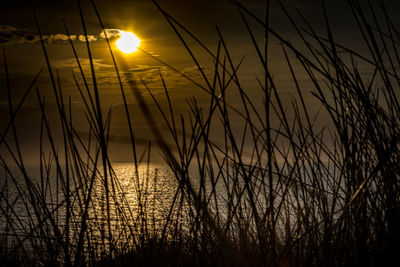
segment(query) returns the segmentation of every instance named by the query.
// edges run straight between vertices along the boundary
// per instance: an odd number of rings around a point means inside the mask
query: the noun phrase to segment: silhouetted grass
[[[84,73],[72,41],[70,42],[84,85],[80,86],[77,77],[73,77],[84,104],[88,131],[84,134],[75,128],[70,103],[63,94],[60,79],[53,69],[42,37],[38,18],[34,15],[39,33],[58,113],[63,143],[56,144],[46,111],[46,101],[36,89],[37,99],[41,111],[40,158],[38,178],[29,173],[24,163],[15,120],[27,94],[33,89],[40,72],[35,77],[16,107],[12,104],[6,55],[3,51],[9,106],[9,122],[1,134],[0,144],[10,157],[0,155],[3,177],[0,193],[1,203],[1,258],[4,265],[127,266],[211,266],[215,265],[252,266],[374,266],[389,265],[395,260],[400,238],[399,142],[400,135],[399,74],[400,59],[398,49],[400,35],[389,15],[383,2],[367,3],[364,8],[357,1],[347,1],[368,52],[365,56],[336,42],[324,3],[321,7],[327,36],[322,36],[300,15],[304,29],[294,21],[294,17],[279,0],[279,5],[308,51],[298,48],[269,26],[269,0],[262,20],[240,3],[236,3],[242,20],[260,62],[264,77],[257,77],[264,102],[261,108],[256,104],[259,99],[252,99],[238,72],[243,61],[234,61],[221,31],[217,28],[219,43],[214,52],[154,1],[198,68],[202,83],[193,80],[157,57],[152,57],[175,71],[208,94],[208,106],[200,106],[195,98],[188,99],[188,115],[176,114],[164,77],[160,74],[167,108],[160,104],[160,97],[153,94],[148,84],[132,73],[119,73],[119,66],[129,65],[121,59],[117,62],[107,37],[106,41],[117,75],[129,130],[129,147],[133,152],[133,186],[127,189],[122,186],[109,157],[111,108],[104,114],[89,41],[85,40],[91,68],[89,74]],[[160,178],[157,170],[151,175],[150,168],[152,145],[150,141],[139,157],[133,119],[130,114],[126,90],[132,91],[175,181],[175,192],[163,219],[155,211]],[[288,105],[283,102],[281,90],[273,77],[273,67],[269,63],[268,53],[271,40],[279,40],[296,94]],[[320,113],[311,112],[296,70],[300,65],[321,105]],[[189,39],[193,40],[209,54],[214,63],[212,71],[206,75],[189,43]],[[265,43],[261,47],[251,26],[255,23],[264,28]],[[153,112],[159,112],[169,132],[161,131]],[[236,90],[241,105],[230,104],[227,96]],[[359,63],[373,70],[370,74],[361,73]],[[135,194],[135,202],[126,198],[126,189]],[[92,1],[100,26],[105,29],[98,10]],[[77,1],[85,35],[85,17]],[[145,87],[150,98],[143,97],[139,84]],[[213,137],[215,132],[223,133],[223,140]],[[130,82],[128,88],[121,82],[124,77]],[[45,154],[45,145],[50,145],[51,154]],[[322,118],[327,121],[322,128],[318,121]],[[92,76],[92,85],[87,80],[86,75]],[[156,107],[155,111],[149,108],[149,102]],[[243,130],[236,130],[239,122]],[[146,166],[143,173],[140,166]]]

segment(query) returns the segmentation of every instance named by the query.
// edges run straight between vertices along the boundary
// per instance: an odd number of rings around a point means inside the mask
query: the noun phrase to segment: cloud
[[[138,65],[134,68],[132,68],[128,70],[129,72],[136,73],[151,72],[155,71],[159,71],[165,68],[161,66],[152,66],[142,65]]]
[[[14,27],[10,25],[0,25],[0,33],[5,32],[10,32],[18,30]]]
[[[62,69],[60,68],[65,68],[69,69],[72,67],[77,68],[76,58],[66,58],[68,59],[64,59],[54,60],[52,61],[52,65],[57,68]],[[102,59],[92,59],[93,63],[97,70],[110,69],[110,68],[114,69],[114,65],[110,64],[104,63]],[[84,71],[90,71],[90,62],[89,58],[79,58],[80,64]]]
[[[144,88],[140,81],[141,78],[146,84],[154,86],[154,84],[160,80],[160,70],[166,75],[172,71],[167,69],[163,66],[155,65],[135,65],[128,69],[120,69],[120,73],[122,80],[124,86],[129,86],[131,81],[138,82],[139,87]],[[114,65],[110,63],[108,63],[101,59],[93,59],[93,62],[96,74],[96,79],[99,85],[108,88],[119,88],[119,84]],[[59,70],[67,75],[71,75],[71,70],[74,72],[79,82],[82,82],[82,78],[75,59],[73,58],[54,60],[52,62],[53,67]],[[89,83],[91,83],[91,73],[90,62],[88,58],[80,58],[80,63],[86,78]],[[156,84],[157,88],[162,86],[161,82]]]
[[[68,35],[58,33],[58,34],[45,35],[44,38],[45,40],[50,41],[68,41],[69,39]],[[70,35],[71,40],[76,40],[76,35]]]
[[[93,35],[87,35],[87,38],[89,42],[93,41],[97,41],[97,37]],[[83,35],[79,35],[79,36],[78,40],[82,42],[85,42],[86,40],[85,36]]]
[[[40,37],[39,34],[22,29],[19,29],[11,25],[0,25],[0,44],[30,43],[34,43],[40,41]],[[49,43],[58,42],[64,42],[69,40],[69,37],[73,41],[77,41],[86,42],[86,39],[84,35],[70,35],[70,37],[68,35],[60,33],[54,34],[43,34],[42,36],[45,41]],[[104,39],[106,34],[109,39],[118,38],[120,35],[121,30],[117,29],[105,29],[105,34],[102,32],[98,34],[88,34],[87,37],[88,41],[91,42],[100,40]]]
[[[107,38],[111,39],[112,38],[119,38],[121,35],[121,30],[117,29],[107,29],[103,30],[105,31],[105,35],[103,31],[99,34],[100,38],[105,38],[105,36],[106,34]]]
[[[200,70],[198,66],[196,64],[195,66],[189,67],[184,68],[181,72],[183,74],[189,77],[199,77],[200,75]],[[200,66],[201,70],[204,72],[208,71],[207,70],[207,68],[203,66]]]

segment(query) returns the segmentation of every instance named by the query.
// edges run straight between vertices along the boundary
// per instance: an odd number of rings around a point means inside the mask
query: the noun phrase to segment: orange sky
[[[255,98],[255,104],[262,107],[262,99],[256,99],[262,93],[255,76],[263,74],[256,52],[236,7],[231,0],[197,1],[161,0],[160,5],[189,29],[215,53],[218,39],[215,25],[219,25],[236,64],[244,57],[239,73],[248,94]],[[107,1],[103,0],[96,3],[106,28],[133,31],[141,40],[141,48],[199,83],[204,84],[200,74],[184,47],[162,15],[151,1]],[[83,33],[76,3],[72,1],[39,1],[35,1],[41,29],[46,38],[46,47],[53,69],[59,73],[61,87],[65,98],[70,98],[75,121],[81,131],[87,131],[87,124],[85,120],[83,103],[71,74],[76,73],[78,83],[83,84],[61,19],[66,21],[71,33],[76,36],[75,45],[85,73],[89,76],[90,72],[86,44],[78,39]],[[34,76],[45,63],[29,1],[13,0],[1,1],[0,18],[0,42],[5,47],[9,70],[13,101],[17,103],[32,80]],[[121,71],[133,73],[137,78],[145,81],[162,105],[166,104],[159,76],[161,72],[168,86],[176,113],[186,115],[188,111],[187,100],[194,96],[202,104],[206,105],[210,97],[196,86],[171,69],[146,54],[139,51],[128,56],[115,49],[115,54],[117,61],[122,58],[127,62],[127,66],[120,65]],[[104,39],[101,35],[101,29],[89,0],[82,3],[87,25],[101,99],[104,111],[112,109],[112,134],[126,136],[127,132],[120,91],[113,64]],[[326,1],[335,33],[342,42],[362,51],[365,47],[360,46],[358,41],[360,37],[354,33],[355,26],[344,1]],[[18,125],[21,135],[21,141],[34,152],[37,147],[38,131],[40,116],[36,94],[32,90],[18,117]],[[285,104],[290,104],[290,98],[294,93],[287,66],[283,59],[280,41],[271,38],[269,60],[275,81],[279,85]],[[322,16],[318,0],[288,0],[283,2],[292,13],[298,11],[324,34]],[[297,36],[277,4],[273,1],[270,21],[271,27],[279,32],[288,40],[304,49]],[[46,68],[40,76],[35,86],[46,99],[49,118],[55,125],[57,120],[55,104]],[[132,95],[128,92],[128,102],[134,115],[136,129],[140,138],[149,137],[149,132]],[[188,43],[195,53],[206,74],[213,75],[214,60],[191,39]],[[1,130],[8,121],[7,117],[8,107],[5,83],[4,64],[0,68],[0,108],[3,115],[0,121]],[[262,19],[264,15],[264,1],[249,0],[241,1]],[[299,69],[299,80],[303,82],[308,101],[315,112],[319,106],[312,106],[317,101],[308,94],[312,91],[302,73]],[[115,161],[122,161],[127,155],[121,152],[124,144],[118,142],[114,145]],[[263,44],[263,29],[253,22],[251,22],[258,43]],[[232,90],[231,100],[234,105],[240,103],[236,93]],[[399,10],[399,1],[386,1],[394,6],[391,10]],[[151,101],[148,94],[144,93],[146,99]],[[116,39],[112,38],[110,43],[114,44]],[[157,119],[162,118],[155,112]],[[144,86],[140,86],[141,90],[145,91]],[[161,123],[160,128],[167,128]],[[296,17],[299,24],[301,19]]]

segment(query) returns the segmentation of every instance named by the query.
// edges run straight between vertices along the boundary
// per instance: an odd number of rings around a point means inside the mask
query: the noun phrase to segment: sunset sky
[[[163,89],[159,77],[160,71],[165,78],[177,114],[187,114],[187,98],[196,97],[200,103],[206,103],[208,95],[175,72],[153,58],[140,51],[127,55],[117,49],[115,43],[120,30],[132,32],[141,39],[140,48],[195,80],[202,81],[195,65],[172,29],[151,0],[96,0],[96,4],[104,24],[108,31],[117,62],[126,62],[126,66],[119,65],[123,73],[128,72],[145,81],[156,96],[163,97]],[[255,76],[261,74],[260,63],[234,1],[230,0],[159,0],[159,4],[171,15],[183,24],[215,53],[219,36],[214,25],[220,28],[236,64],[245,56],[239,73],[249,96],[257,96],[260,92]],[[59,73],[61,86],[65,101],[70,97],[73,111],[78,116],[74,119],[80,131],[87,131],[88,126],[82,112],[83,104],[75,84],[72,73],[82,82],[63,23],[65,19],[86,75],[90,76],[89,62],[80,18],[76,1],[68,1],[36,0],[34,4],[53,70]],[[35,75],[45,63],[45,59],[32,13],[31,1],[13,0],[0,0],[0,43],[4,48],[7,59],[13,102],[17,103]],[[82,1],[82,5],[95,65],[97,80],[99,84],[101,101],[105,112],[112,106],[113,113],[112,124],[112,133],[122,136],[127,135],[120,90],[111,58],[98,21],[90,1]],[[362,52],[365,48],[360,43],[361,36],[356,31],[356,25],[345,0],[328,0],[326,3],[334,33],[340,42]],[[30,151],[37,151],[38,129],[40,122],[40,112],[36,95],[33,89],[18,117],[18,125],[21,141]],[[293,93],[287,66],[283,59],[279,40],[271,39],[270,62],[274,78],[281,91],[283,98],[288,101]],[[299,11],[321,34],[325,34],[321,5],[319,0],[282,0],[289,11],[293,13],[298,22],[302,21],[294,12]],[[272,28],[294,44],[300,44],[299,39],[276,1],[272,1],[270,22]],[[49,117],[55,121],[57,117],[53,94],[47,68],[44,68],[35,86],[46,101]],[[8,120],[8,106],[4,65],[2,60],[0,71],[0,90],[1,131]],[[139,137],[148,137],[146,122],[140,114],[132,94],[127,92],[128,100],[135,115],[135,127]],[[194,41],[190,40],[189,44],[193,49],[206,73],[212,74],[214,62]],[[265,2],[258,0],[243,0],[242,3],[261,18],[264,18]],[[115,154],[115,161],[123,161],[127,154],[120,152],[124,144],[118,143],[114,146]],[[253,21],[251,24],[260,44],[263,42],[263,29]],[[393,12],[400,10],[400,0],[385,1]],[[312,103],[317,101],[308,94],[307,102]],[[239,101],[232,92],[232,103]],[[147,93],[143,93],[147,100],[151,101]],[[303,81],[307,85],[306,77],[300,77]],[[308,88],[305,93],[309,92],[314,88]],[[27,157],[34,157],[35,152]]]

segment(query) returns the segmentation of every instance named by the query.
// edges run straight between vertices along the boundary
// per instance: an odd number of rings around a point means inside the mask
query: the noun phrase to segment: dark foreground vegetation
[[[216,51],[211,51],[188,30],[159,6],[162,13],[188,51],[204,82],[192,81],[194,87],[199,87],[209,94],[209,105],[200,107],[195,98],[188,101],[189,115],[176,114],[165,83],[165,105],[159,105],[160,95],[154,96],[149,87],[146,99],[138,87],[147,85],[133,74],[119,72],[117,66],[125,62],[114,62],[120,85],[130,136],[128,149],[132,149],[135,187],[129,189],[137,195],[135,203],[126,200],[108,155],[110,114],[104,114],[95,77],[89,41],[87,45],[92,71],[91,75],[81,71],[84,87],[77,86],[85,106],[89,133],[84,134],[76,130],[69,110],[68,96],[64,96],[42,42],[57,105],[64,143],[56,144],[47,120],[46,103],[32,82],[25,94],[36,94],[42,112],[40,145],[50,147],[51,155],[41,153],[39,179],[30,176],[23,161],[24,149],[18,142],[16,120],[25,98],[18,100],[20,104],[9,106],[9,123],[2,130],[0,143],[10,157],[0,156],[2,169],[0,255],[2,265],[87,266],[178,266],[389,266],[397,258],[400,236],[400,113],[399,96],[400,34],[390,17],[383,1],[368,2],[347,1],[368,52],[363,54],[337,43],[329,22],[329,15],[322,4],[324,34],[315,31],[305,18],[286,12],[285,6],[280,5],[306,48],[300,49],[269,27],[268,14],[262,20],[238,2],[238,13],[247,29],[264,75],[258,78],[264,106],[257,105],[240,79],[240,62],[234,61],[221,31],[217,30],[219,41]],[[156,192],[157,176],[139,172],[139,166],[148,163],[152,146],[160,150],[174,177],[176,188],[164,217],[156,218],[148,190]],[[294,89],[290,103],[282,101],[280,89],[273,80],[273,69],[268,60],[268,44],[280,41]],[[132,92],[146,119],[157,143],[142,151],[135,142],[135,121],[129,111],[128,98]],[[293,66],[300,66],[321,106],[319,114],[312,114],[303,96],[311,88],[302,88],[298,73]],[[214,60],[212,72],[205,74],[187,41],[196,41]],[[155,121],[154,111],[149,108],[150,103],[160,112],[169,133],[162,132]],[[266,42],[261,47],[251,25],[264,28]],[[228,94],[237,93],[240,104],[230,104]],[[223,138],[215,141],[212,134],[217,131],[223,133]],[[295,17],[303,20],[302,29],[294,21]],[[82,25],[86,35],[84,16],[81,12]],[[8,81],[6,53],[4,63]],[[129,86],[122,83],[124,79],[131,81]],[[93,4],[103,29],[101,17]],[[359,66],[366,67],[369,71],[360,71]],[[318,123],[323,116],[325,124]]]

